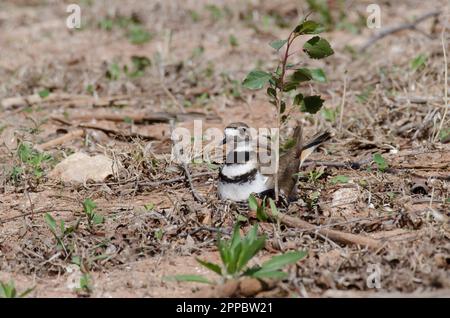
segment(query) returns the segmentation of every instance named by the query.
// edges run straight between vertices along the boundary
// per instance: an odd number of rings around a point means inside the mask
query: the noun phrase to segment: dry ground
[[[210,274],[196,264],[195,255],[212,261],[217,259],[214,228],[229,232],[238,215],[246,213],[218,200],[215,193],[217,166],[209,164],[190,164],[191,173],[211,172],[194,178],[194,187],[207,202],[195,202],[181,171],[170,160],[170,124],[139,120],[139,114],[162,111],[180,115],[176,124],[191,128],[193,118],[204,119],[204,127],[222,127],[233,121],[245,121],[256,127],[273,127],[273,110],[262,92],[255,93],[241,88],[240,83],[247,72],[258,66],[268,69],[276,65],[278,57],[266,43],[286,36],[308,7],[303,1],[157,1],[81,0],[83,28],[74,32],[65,27],[67,1],[10,0],[0,2],[0,102],[0,281],[14,280],[19,291],[34,286],[32,297],[70,297],[90,295],[94,297],[189,297],[199,285],[162,281],[164,275],[192,273]],[[381,1],[383,28],[399,25],[438,8],[441,14],[418,25],[419,30],[405,30],[379,40],[362,53],[357,50],[376,32],[365,27],[366,6],[373,1],[345,1],[339,10],[339,1],[329,1],[336,6],[331,11],[334,20],[326,34],[336,53],[326,60],[312,63],[327,71],[328,82],[306,88],[320,93],[326,101],[324,110],[314,117],[298,113],[308,135],[325,128],[331,129],[336,135],[313,159],[331,163],[364,162],[360,169],[312,165],[306,168],[299,184],[301,198],[285,212],[316,225],[326,225],[340,231],[370,236],[381,241],[384,247],[376,251],[353,245],[342,245],[314,232],[266,223],[260,227],[270,240],[260,258],[283,251],[305,249],[309,256],[289,269],[289,278],[279,284],[272,296],[361,296],[403,293],[450,295],[449,169],[450,157],[448,118],[440,134],[438,130],[444,111],[444,59],[441,37],[442,27],[447,23],[446,41],[448,45],[448,1]],[[71,186],[47,177],[55,163],[76,151],[108,155],[121,165],[105,182]],[[81,127],[85,135],[45,150],[52,158],[36,164],[21,162],[17,148],[25,141],[37,146]],[[80,224],[76,232],[64,239],[69,252],[60,250],[42,217],[45,212],[69,225]],[[91,230],[82,213],[82,201],[88,197],[94,200],[106,222]],[[381,290],[373,291],[366,286],[369,264],[379,264],[381,271]],[[139,74],[125,73],[123,67],[133,70],[132,56],[152,63]],[[369,160],[374,153],[382,153],[390,168],[383,173]],[[90,274],[91,292],[76,291],[82,272]],[[133,44],[131,23],[140,28],[134,36],[151,36],[143,44]],[[421,54],[426,58],[425,64],[414,71],[410,62]],[[41,100],[27,100],[22,98],[47,90],[51,94]],[[346,82],[345,107],[340,119],[344,82]],[[105,120],[105,114],[117,114],[121,121]],[[331,182],[339,175],[344,183]],[[315,19],[323,19],[323,15],[313,14]],[[173,182],[160,182],[180,177]]]

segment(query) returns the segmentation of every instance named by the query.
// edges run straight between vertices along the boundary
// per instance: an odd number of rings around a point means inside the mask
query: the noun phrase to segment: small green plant
[[[144,56],[132,56],[131,59],[132,68],[129,68],[128,65],[121,66],[115,62],[110,64],[106,72],[106,77],[110,80],[115,81],[121,78],[122,74],[126,76],[131,79],[141,77],[143,76],[147,68],[151,66],[151,60]]]
[[[373,155],[373,160],[377,165],[378,169],[382,172],[386,171],[389,167],[388,163],[382,155],[378,153],[377,153]]]
[[[68,251],[64,242],[64,238],[74,232],[76,227],[66,227],[64,220],[61,220],[58,225],[57,221],[48,213],[44,213],[44,220],[46,223],[49,229],[57,241],[57,247],[61,249],[65,252],[66,256],[69,254]]]
[[[83,205],[84,213],[86,214],[88,221],[89,226],[92,227],[92,226],[100,224],[104,222],[104,217],[101,215],[96,213],[95,210],[97,207],[96,203],[89,198],[88,198],[84,200]]]
[[[411,70],[415,72],[424,66],[426,66],[425,65],[427,61],[427,56],[423,54],[418,54],[410,63]]]
[[[19,294],[18,293],[15,286],[14,282],[12,280],[8,283],[5,283],[1,281],[0,282],[0,298],[23,298],[33,291],[35,287],[31,288],[30,288]]]
[[[130,43],[137,45],[141,45],[148,42],[153,38],[152,34],[145,29],[140,20],[137,16],[133,15],[131,17],[121,16],[108,17],[103,19],[99,22],[99,28],[106,31],[111,31],[117,27],[124,30],[127,37]]]
[[[334,177],[329,181],[333,184],[344,183],[348,183],[349,179],[349,177],[343,175],[339,175]]]
[[[266,240],[266,236],[258,236],[257,231],[259,225],[255,224],[245,237],[241,237],[239,223],[237,223],[234,228],[231,239],[227,240],[218,239],[218,247],[222,263],[221,265],[201,260],[197,258],[197,262],[208,269],[221,276],[222,280],[236,279],[243,276],[247,276],[257,278],[264,278],[283,279],[287,277],[287,274],[281,270],[284,266],[295,263],[303,258],[308,254],[304,251],[289,252],[281,255],[275,256],[261,265],[256,265],[249,267],[248,264],[253,257],[264,248]],[[186,281],[206,283],[212,284],[212,282],[200,275],[178,275],[167,278],[178,281]]]
[[[92,288],[92,284],[90,275],[84,272],[80,278],[79,285],[80,286],[78,290],[80,292],[91,293],[93,289]]]
[[[250,210],[255,211],[256,211],[256,215],[258,220],[261,221],[266,221],[268,218],[268,216],[265,211],[266,205],[266,201],[264,200],[262,200],[262,204],[260,206],[257,201],[257,200],[253,194],[250,194],[249,198],[248,199],[248,203]]]
[[[53,157],[47,153],[36,151],[38,150],[33,149],[31,145],[27,143],[21,143],[17,150],[17,154],[21,162],[21,166],[17,166],[13,167],[11,174],[11,178],[16,182],[24,175],[28,174],[32,174],[38,179],[42,178],[44,171],[45,165],[53,161]]]
[[[268,72],[257,69],[253,70],[247,75],[242,84],[245,88],[256,90],[268,86],[266,93],[268,94],[269,100],[275,107],[275,118],[277,122],[277,128],[280,130],[287,122],[290,117],[291,112],[297,108],[302,112],[313,114],[317,113],[321,108],[324,101],[320,95],[305,95],[299,91],[301,85],[311,81],[323,83],[327,81],[325,73],[322,69],[302,67],[288,63],[289,57],[300,54],[299,52],[291,52],[292,46],[295,40],[304,36],[312,36],[303,44],[303,51],[305,55],[312,59],[323,59],[335,53],[327,40],[317,35],[321,33],[324,29],[323,25],[305,18],[301,23],[297,25],[289,35],[287,39],[281,39],[270,42],[270,46],[278,52],[285,46],[284,52],[274,72]],[[276,172],[275,177],[275,196],[278,200],[278,177]],[[275,138],[279,139],[279,133]],[[290,100],[290,107],[287,106]]]
[[[232,35],[230,35],[229,38],[229,42],[230,46],[234,48],[239,46],[238,40],[237,40],[236,36]]]
[[[40,91],[39,90],[38,95],[43,99],[49,96],[50,95],[50,91],[48,89],[44,89]]]
[[[308,175],[308,181],[311,182],[315,182],[320,179],[323,175],[324,174],[324,170],[322,169],[316,169],[311,171],[310,171]]]
[[[152,35],[141,26],[139,25],[133,25],[130,29],[128,33],[128,38],[131,43],[136,45],[140,45],[144,44],[148,42],[152,39]]]

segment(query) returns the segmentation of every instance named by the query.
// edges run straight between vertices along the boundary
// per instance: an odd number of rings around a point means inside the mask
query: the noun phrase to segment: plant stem
[[[289,56],[289,50],[292,43],[296,37],[293,37],[294,32],[291,32],[287,40],[286,48],[284,56],[281,62],[281,74],[279,80],[279,93],[277,96],[277,114],[276,118],[277,122],[277,131],[276,140],[279,140],[280,135],[279,133],[281,124],[280,121],[280,112],[283,99],[284,84],[284,77],[285,77],[287,61]],[[276,153],[276,159],[275,182],[275,200],[278,201],[279,197],[278,173],[279,167],[279,146]]]

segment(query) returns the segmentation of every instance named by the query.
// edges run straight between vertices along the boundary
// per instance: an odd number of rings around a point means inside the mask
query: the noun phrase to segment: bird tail
[[[329,140],[332,136],[330,132],[329,131],[325,131],[317,134],[314,136],[307,142],[301,147],[300,156],[300,167],[301,167],[304,161],[323,143]]]

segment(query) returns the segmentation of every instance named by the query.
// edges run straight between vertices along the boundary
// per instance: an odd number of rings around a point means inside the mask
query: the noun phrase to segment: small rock
[[[341,188],[336,191],[333,194],[331,206],[331,216],[348,216],[353,214],[357,212],[356,204],[358,200],[360,193],[357,188]]]
[[[92,157],[84,153],[79,152],[71,155],[56,165],[54,169],[50,172],[49,177],[54,179],[58,179],[64,182],[80,183],[84,183],[89,180],[96,182],[101,182],[108,176],[113,174],[113,161],[109,158],[103,155],[97,155]]]

